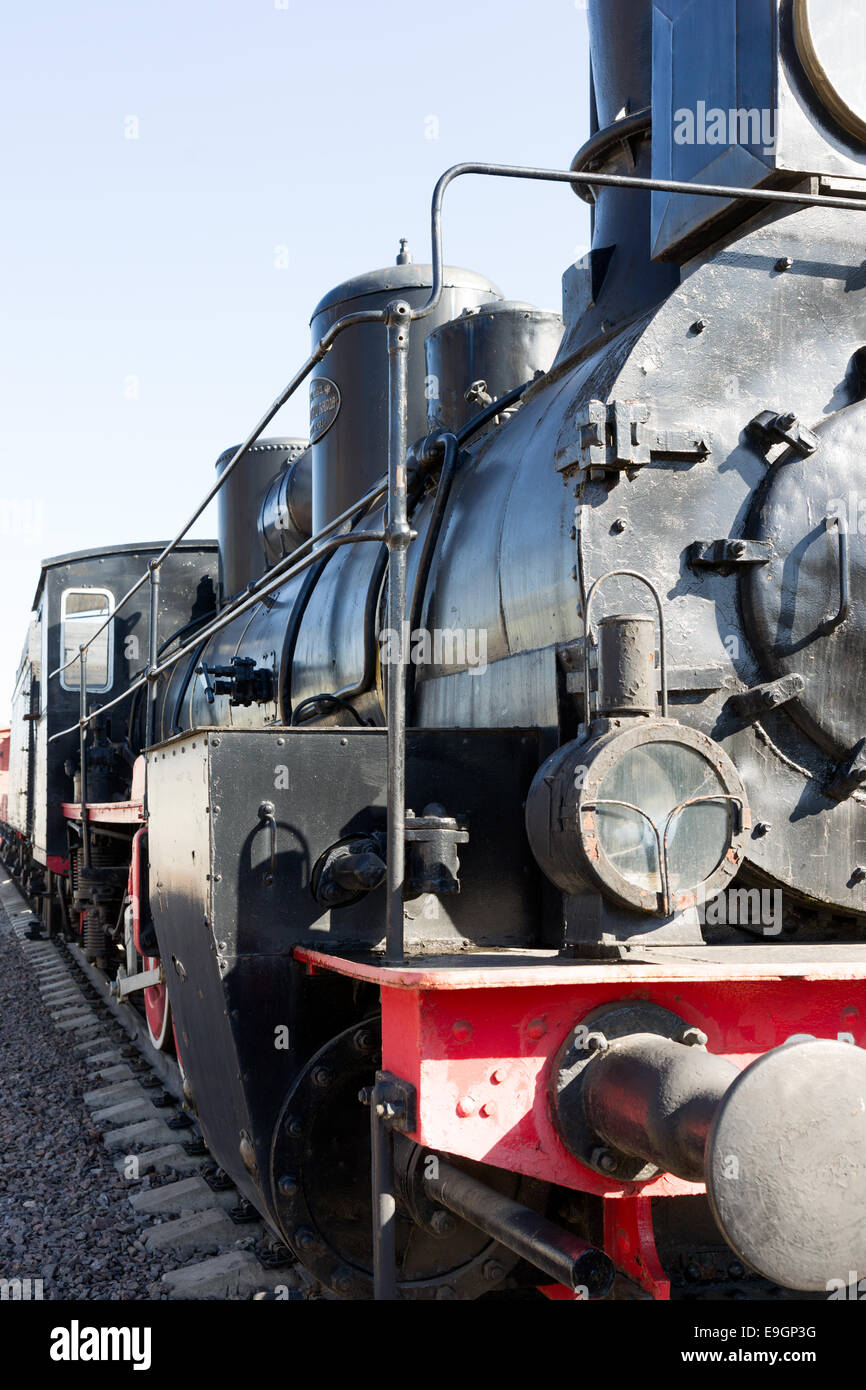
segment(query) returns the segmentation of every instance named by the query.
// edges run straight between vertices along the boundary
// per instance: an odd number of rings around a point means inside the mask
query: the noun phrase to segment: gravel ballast
[[[94,1065],[74,1051],[74,1037],[54,1026],[35,977],[0,904],[0,1220],[0,1280],[42,1280],[41,1295],[46,1300],[131,1300],[152,1298],[161,1275],[178,1261],[147,1250],[143,1236],[151,1223],[135,1213],[128,1197],[151,1186],[148,1176],[133,1185],[114,1170],[113,1155],[106,1148],[81,1096],[101,1084],[88,1076]],[[68,959],[59,947],[56,956],[64,964]]]

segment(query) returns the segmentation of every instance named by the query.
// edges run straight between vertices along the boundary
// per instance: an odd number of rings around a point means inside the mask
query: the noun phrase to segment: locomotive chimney
[[[574,191],[592,205],[592,250],[566,272],[563,281],[564,308],[567,330],[560,356],[566,357],[600,336],[611,336],[619,326],[664,299],[679,282],[679,269],[651,261],[651,194],[640,190],[600,187],[592,192],[584,186]],[[591,73],[591,136],[571,161],[573,170],[650,178],[652,170],[652,98],[653,0],[588,0]]]
[[[588,11],[591,59],[592,133],[610,125],[624,114],[632,115],[650,108],[652,80],[652,24],[653,0],[590,0]]]

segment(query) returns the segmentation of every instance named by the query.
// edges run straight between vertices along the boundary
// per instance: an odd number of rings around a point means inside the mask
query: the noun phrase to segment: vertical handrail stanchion
[[[411,310],[407,303],[396,299],[387,306],[386,324],[389,370],[388,521],[385,531],[388,556],[387,613],[391,639],[390,650],[397,655],[387,669],[386,696],[387,739],[387,796],[386,963],[401,964],[404,958],[403,892],[405,851],[405,771],[406,665],[409,634],[405,634],[407,549],[413,534],[408,524],[407,448],[408,356]]]
[[[157,680],[154,673],[158,664],[158,630],[160,579],[159,560],[149,561],[150,599],[149,645],[148,673],[149,677],[147,709],[147,745],[152,744],[155,740]]]
[[[86,682],[87,660],[87,646],[84,644],[79,647],[79,719],[80,789],[80,808],[82,832],[82,851],[83,867],[90,869],[90,847],[87,802],[87,786],[86,749],[87,731],[87,689]]]
[[[397,1297],[396,1268],[396,1213],[394,1163],[394,1139],[387,1112],[387,1090],[377,1075],[376,1084],[370,1089],[371,1135],[371,1167],[373,1210],[373,1264],[375,1301],[395,1301]]]

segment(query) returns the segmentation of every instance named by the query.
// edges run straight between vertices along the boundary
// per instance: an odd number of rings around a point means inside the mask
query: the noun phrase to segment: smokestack
[[[652,0],[590,0],[588,11],[593,102],[593,134],[617,120],[623,112],[632,115],[650,107],[652,80]]]
[[[577,194],[593,204],[591,253],[566,272],[563,283],[564,313],[567,327],[560,360],[592,343],[614,336],[618,328],[664,299],[679,282],[679,269],[651,261],[651,194],[641,191],[598,187],[595,199],[586,187]],[[574,170],[651,177],[652,162],[652,82],[653,0],[588,0],[591,70],[591,137],[572,160]]]

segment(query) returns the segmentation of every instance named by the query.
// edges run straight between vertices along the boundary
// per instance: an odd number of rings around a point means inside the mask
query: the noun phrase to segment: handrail
[[[813,206],[866,212],[866,200],[784,190],[754,189],[617,175],[503,165],[481,162],[466,162],[452,166],[441,175],[435,186],[431,204],[431,246],[432,280],[431,293],[425,305],[409,312],[413,322],[427,317],[438,306],[444,286],[444,265],[442,235],[442,210],[445,191],[458,177],[470,175],[565,183],[593,188],[606,187],[665,192],[801,206]],[[183,540],[273,418],[330,350],[339,335],[348,328],[363,323],[386,322],[387,310],[366,310],[347,315],[335,322],[320,339],[312,352],[240,446],[188,520],[120,600],[84,645],[88,647]],[[77,655],[48,674],[48,679],[55,677],[78,661]]]
[[[148,668],[119,695],[67,728],[56,733],[48,739],[49,743],[67,735],[83,724],[88,724],[96,717],[120,704],[126,697],[166,672],[184,656],[190,653],[244,613],[258,604],[263,597],[282,587],[312,564],[344,545],[371,541],[384,542],[385,531],[355,531],[335,537],[329,535],[358,512],[371,505],[386,492],[386,484],[381,480],[361,498],[314,537],[310,538],[276,565],[254,591],[226,606],[212,622],[197,629],[193,638],[161,662]],[[79,651],[86,652],[86,643]]]
[[[431,205],[431,292],[425,304],[415,309],[397,297],[382,310],[368,310],[344,316],[332,325],[229,462],[175,538],[165,546],[100,627],[79,648],[80,717],[78,723],[52,737],[52,741],[79,728],[83,774],[86,729],[90,721],[148,682],[154,695],[156,678],[190,651],[320,557],[343,545],[368,540],[384,541],[388,549],[388,624],[398,636],[398,660],[390,670],[386,693],[387,741],[387,858],[386,959],[393,965],[403,960],[403,866],[405,819],[406,662],[402,649],[406,601],[407,550],[413,536],[407,520],[406,429],[408,397],[407,361],[410,325],[430,315],[441,301],[444,284],[442,210],[445,191],[456,178],[468,175],[566,183],[594,190],[606,187],[663,192],[775,204],[866,212],[866,200],[784,190],[755,189],[608,174],[473,162],[454,165],[442,174],[434,189]],[[381,323],[386,327],[389,363],[389,427],[387,484],[379,490],[387,493],[387,524],[384,531],[360,532],[324,539],[339,522],[333,523],[268,572],[265,583],[225,607],[217,619],[160,665],[157,656],[158,587],[160,566],[182,541],[272,419],[347,328],[364,323]],[[151,585],[150,659],[144,673],[117,699],[87,714],[86,652],[92,642],[148,578]],[[85,854],[88,832],[86,809],[82,808]],[[73,663],[74,659],[48,676],[49,680]],[[354,517],[365,499],[349,511]]]

